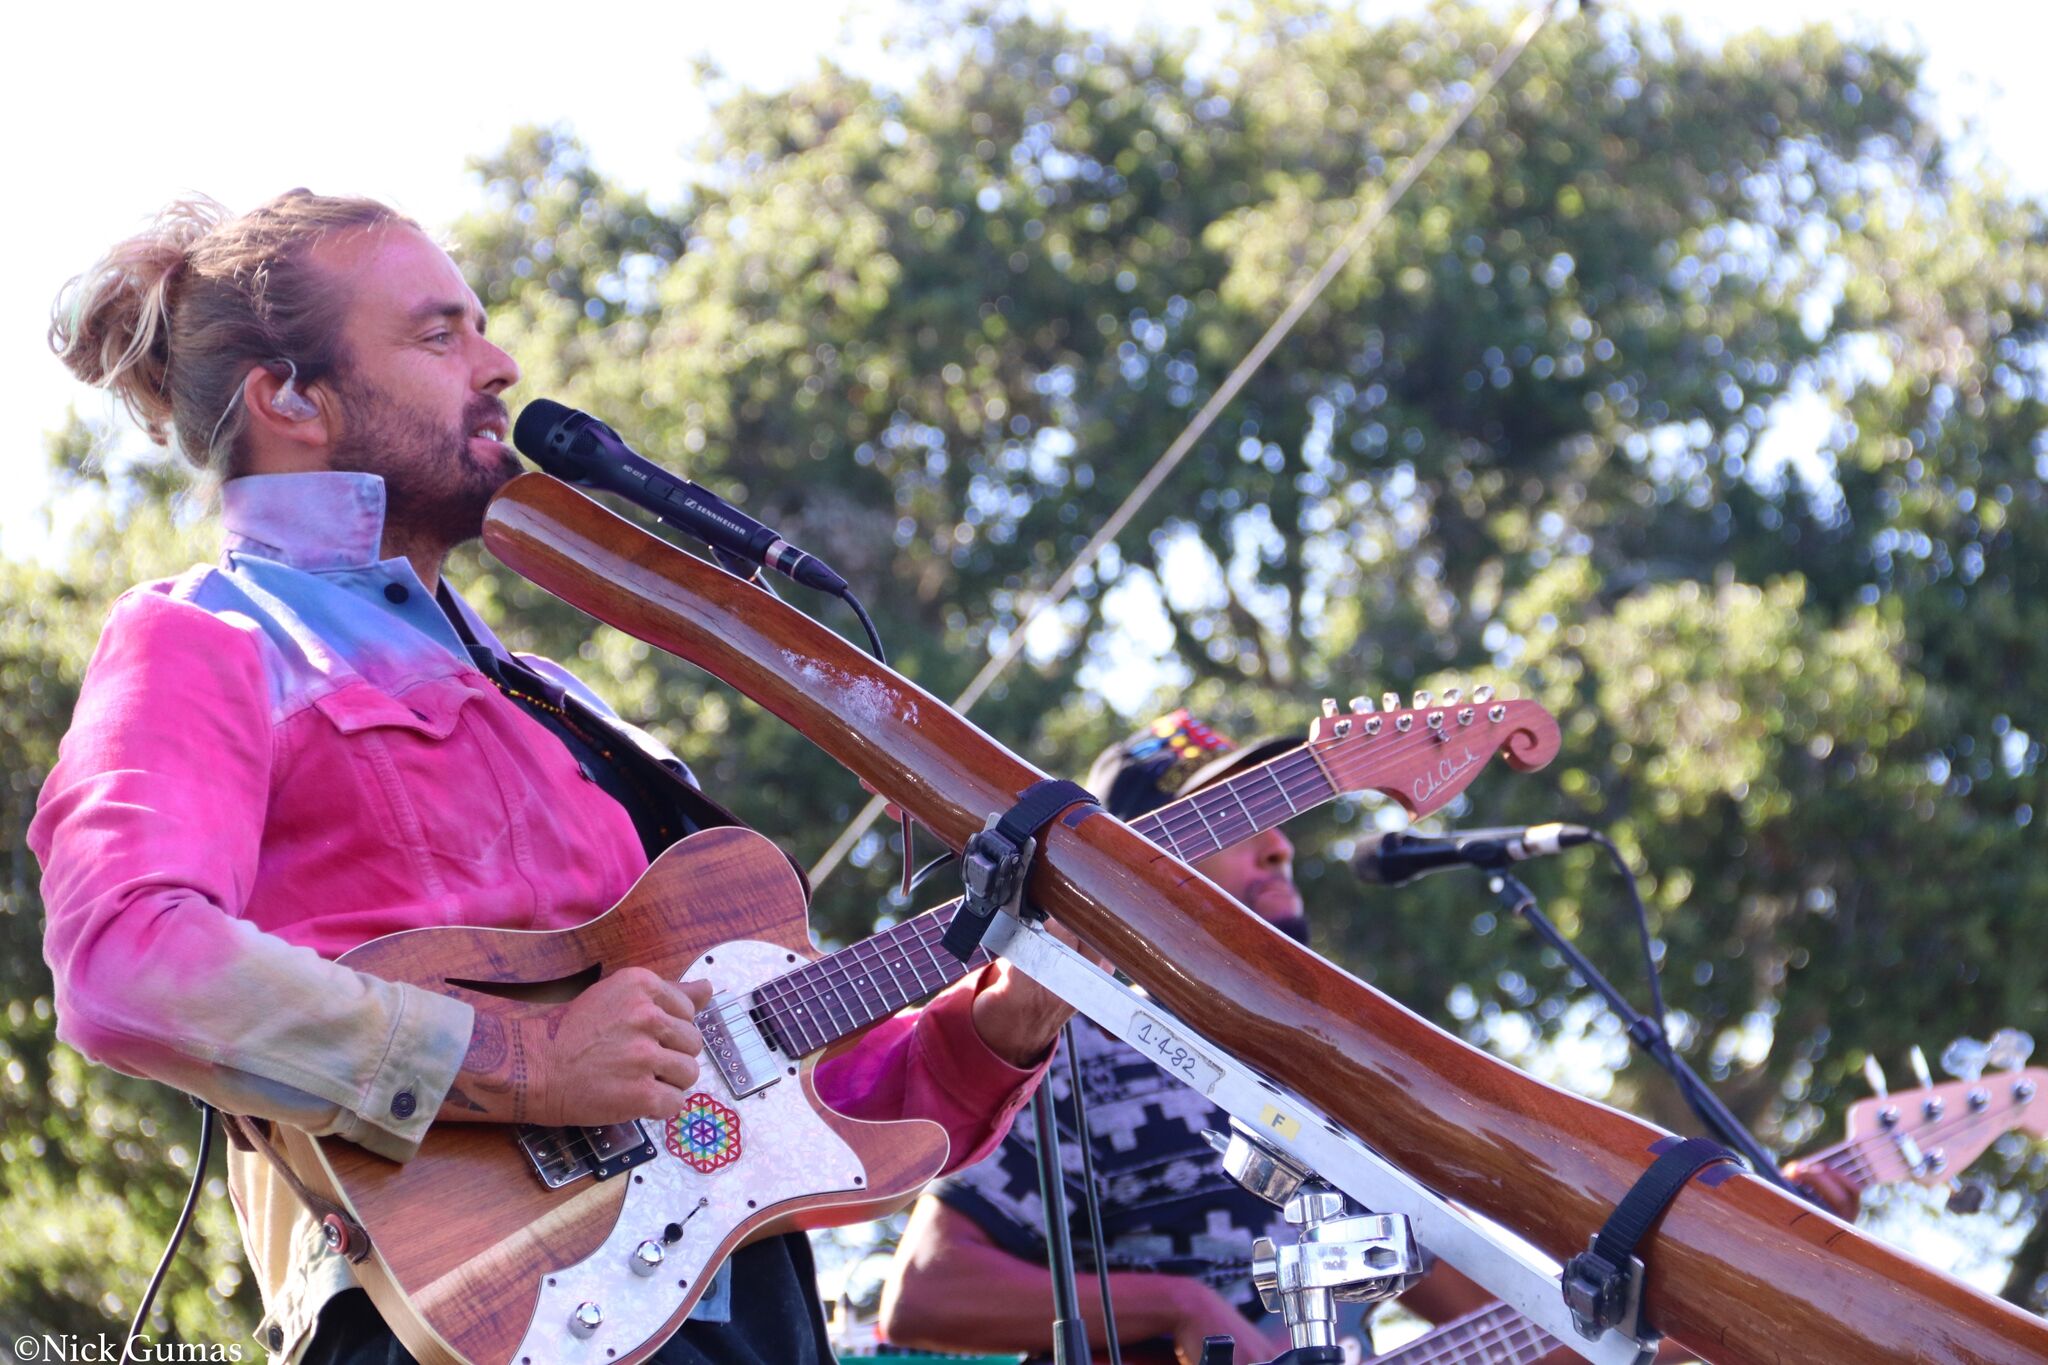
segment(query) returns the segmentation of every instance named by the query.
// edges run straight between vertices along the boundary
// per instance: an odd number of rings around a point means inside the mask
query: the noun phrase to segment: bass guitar
[[[492,1365],[639,1360],[678,1328],[730,1251],[757,1236],[865,1220],[902,1205],[945,1165],[946,1135],[931,1121],[867,1122],[836,1113],[818,1097],[812,1070],[825,1050],[986,964],[980,952],[963,964],[939,946],[957,902],[822,956],[811,946],[802,887],[776,846],[753,832],[728,828],[692,834],[659,857],[616,907],[584,925],[554,933],[439,927],[387,935],[342,956],[349,966],[455,996],[486,1012],[542,1008],[506,996],[556,982],[558,994],[628,965],[711,982],[719,993],[696,1021],[705,1041],[699,1089],[666,1121],[574,1129],[437,1123],[409,1162],[391,1163],[339,1138],[286,1137],[300,1177],[345,1204],[367,1233],[372,1252],[358,1272],[388,1323],[418,1359]],[[1494,699],[1482,690],[1447,721],[1453,765],[1422,710],[1322,716],[1304,745],[1142,817],[1132,828],[1184,860],[1198,860],[1348,792],[1382,791],[1419,816],[1454,798],[1497,751],[1525,770],[1556,752],[1556,723],[1534,702]]]

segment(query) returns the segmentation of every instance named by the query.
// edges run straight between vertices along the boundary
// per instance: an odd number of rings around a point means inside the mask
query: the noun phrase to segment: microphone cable
[[[1637,926],[1654,1013],[1644,1018],[1653,1036],[1636,1038],[1672,1079],[1680,1095],[1702,1125],[1745,1159],[1759,1178],[1793,1194],[1802,1194],[1781,1174],[1775,1153],[1764,1147],[1679,1056],[1670,1039],[1666,1007],[1646,906],[1640,893],[1638,877],[1613,841],[1602,831],[1594,829],[1593,838],[1622,876]],[[1812,1202],[1820,1202],[1811,1195],[1800,1195]]]
[[[1645,904],[1641,896],[1637,877],[1618,847],[1603,830],[1593,829],[1591,840],[1603,849],[1623,880],[1635,918],[1644,959],[1655,1021],[1659,1032],[1669,1046],[1666,1005],[1662,994],[1660,971],[1655,952]]]
[[[194,1096],[189,1098],[201,1113],[201,1127],[192,1182],[180,1214],[160,1260],[142,1296],[124,1339],[120,1365],[128,1365],[134,1358],[135,1343],[147,1322],[151,1308],[172,1263],[176,1251],[187,1232],[205,1181],[212,1148],[215,1111],[210,1104]]]
[[[907,900],[919,881],[955,855],[948,853],[925,868],[914,871],[914,823],[909,813],[899,809],[899,821],[902,837],[902,873],[899,892]],[[870,653],[878,662],[886,666],[887,656],[876,624],[856,594],[848,585],[835,594],[853,611],[867,636]],[[764,574],[758,586],[767,587]],[[777,596],[770,588],[770,596]]]

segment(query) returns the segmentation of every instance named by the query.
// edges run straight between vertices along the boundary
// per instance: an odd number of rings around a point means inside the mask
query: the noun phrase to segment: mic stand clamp
[[[1365,1206],[1411,1219],[1414,1237],[1556,1339],[1574,1340],[1578,1333],[1561,1294],[1557,1263],[1520,1240],[1442,1198],[1341,1127],[1306,1099],[1266,1079],[1199,1031],[1110,976],[1102,968],[1040,927],[1004,912],[991,925],[985,946],[1122,1041],[1156,1051],[1165,1047],[1184,1057],[1186,1082],[1277,1152]],[[1578,1341],[1573,1348],[1593,1365],[1649,1365],[1655,1347],[1610,1330],[1597,1342]],[[1298,1356],[1289,1365],[1321,1365],[1334,1357]]]
[[[1264,1236],[1254,1240],[1252,1278],[1266,1308],[1283,1316],[1293,1347],[1268,1365],[1339,1365],[1343,1355],[1336,1338],[1337,1302],[1376,1302],[1399,1295],[1419,1279],[1426,1266],[1406,1216],[1350,1213],[1344,1194],[1321,1182],[1305,1164],[1261,1139],[1254,1130],[1233,1118],[1229,1137],[1211,1131],[1203,1135],[1222,1158],[1225,1171],[1243,1187],[1282,1208],[1284,1220],[1299,1230],[1295,1243],[1283,1246]],[[1235,1345],[1227,1338],[1210,1338],[1204,1344],[1203,1365],[1231,1365]]]

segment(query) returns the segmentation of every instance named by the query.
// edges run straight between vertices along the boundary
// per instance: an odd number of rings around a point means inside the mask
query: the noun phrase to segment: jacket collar
[[[379,474],[322,471],[247,476],[226,481],[221,488],[223,522],[227,532],[227,550],[248,553],[306,571],[360,568],[378,563],[385,515],[385,487]]]

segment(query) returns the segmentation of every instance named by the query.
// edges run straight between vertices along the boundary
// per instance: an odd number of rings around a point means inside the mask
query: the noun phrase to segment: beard
[[[477,395],[458,424],[447,424],[371,385],[344,378],[335,385],[344,425],[332,448],[330,466],[335,471],[375,474],[384,481],[386,504],[385,529],[387,545],[425,546],[446,550],[480,535],[486,508],[492,496],[520,470],[508,448],[502,460],[480,461],[471,451],[469,433],[484,420],[506,417],[506,405],[493,395]]]

